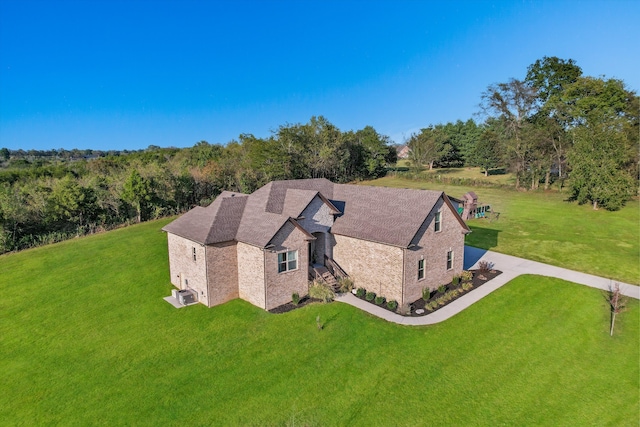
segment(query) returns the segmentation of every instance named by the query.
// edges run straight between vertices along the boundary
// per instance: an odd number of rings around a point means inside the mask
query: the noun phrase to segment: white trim
[[[434,232],[439,234],[442,230],[442,211],[440,210],[434,213]]]
[[[297,248],[293,250],[287,250],[281,251],[277,253],[278,257],[277,265],[279,274],[284,273],[295,271],[299,269],[299,252]],[[289,268],[289,264],[295,260],[296,267],[292,269]],[[285,260],[280,262],[280,255],[285,253]],[[295,254],[295,259],[288,259],[290,253]],[[285,269],[281,271],[279,266],[284,263]]]

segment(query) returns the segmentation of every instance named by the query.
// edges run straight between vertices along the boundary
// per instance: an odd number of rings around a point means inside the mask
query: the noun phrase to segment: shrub
[[[439,305],[437,301],[431,301],[428,305],[432,311],[436,309]]]
[[[360,298],[363,298],[366,294],[366,290],[363,288],[358,288],[356,292],[356,296]]]
[[[449,293],[451,297],[451,299],[456,298],[458,295],[459,297],[460,291],[457,289],[453,289],[455,290],[451,290]]]
[[[292,302],[294,305],[298,305],[300,301],[300,297],[298,293],[293,293],[292,296]]]
[[[432,306],[432,302],[431,302],[427,304],[426,303],[424,309],[428,311],[432,311],[435,309]]]
[[[483,260],[478,263],[478,270],[482,273],[487,273],[491,270],[493,269],[493,263],[489,262],[490,261]]]
[[[365,299],[368,301],[373,301],[376,296],[377,295],[373,292],[367,292],[365,296]]]
[[[458,275],[454,276],[453,275],[452,282],[453,286],[457,286],[460,282],[460,276],[456,276]]]
[[[387,302],[387,308],[390,310],[394,311],[397,309],[398,305],[397,301],[393,300]]]
[[[332,289],[325,285],[319,282],[313,281],[309,288],[309,296],[312,298],[319,299],[326,303],[330,302],[334,299],[335,295]]]
[[[473,288],[473,284],[471,283],[463,283],[462,285],[462,289],[465,291],[467,291]]]
[[[375,304],[377,305],[381,305],[385,302],[385,298],[382,296],[376,296],[375,299]]]
[[[352,279],[351,279],[347,277],[343,277],[338,280],[340,292],[345,293],[349,292],[353,289],[354,285]]]
[[[426,287],[422,289],[422,299],[425,301],[429,300],[430,296],[431,296],[431,292],[430,288]]]
[[[438,298],[434,301],[440,306],[444,306],[446,303],[447,302],[444,296],[442,296]]]
[[[446,289],[446,285],[440,285],[438,288],[438,292],[441,293],[445,293],[447,288]]]
[[[467,282],[472,280],[473,276],[473,273],[470,271],[466,271],[466,270],[461,273],[461,278],[463,282]]]

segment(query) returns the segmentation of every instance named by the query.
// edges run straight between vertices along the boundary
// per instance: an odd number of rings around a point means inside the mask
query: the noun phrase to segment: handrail
[[[340,278],[347,278],[349,277],[347,273],[332,259],[330,258],[326,255],[324,255],[325,264],[330,271],[335,277]]]

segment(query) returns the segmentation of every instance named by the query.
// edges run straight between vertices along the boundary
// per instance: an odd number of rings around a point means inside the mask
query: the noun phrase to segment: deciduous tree
[[[140,175],[140,173],[134,168],[123,184],[123,191],[122,196],[124,200],[132,204],[136,210],[137,218],[137,222],[141,222],[142,218],[142,211],[144,204],[150,200],[152,195],[151,188],[149,181]]]
[[[536,90],[522,81],[515,79],[511,79],[506,83],[491,84],[482,95],[481,109],[489,116],[499,119],[503,123],[506,160],[510,161],[516,176],[516,188],[520,187],[521,180],[526,172],[533,142],[532,127],[530,119],[536,111]]]
[[[571,168],[570,185],[573,197],[581,203],[591,202],[595,210],[600,206],[615,211],[625,204],[629,197],[638,191],[638,180],[632,173],[639,148],[637,130],[639,112],[634,107],[638,105],[638,98],[635,93],[626,89],[623,82],[615,79],[608,79],[585,77],[568,86],[556,100],[556,104],[574,140],[573,148],[568,157]]]

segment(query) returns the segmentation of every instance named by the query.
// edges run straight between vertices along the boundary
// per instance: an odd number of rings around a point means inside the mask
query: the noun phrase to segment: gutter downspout
[[[208,267],[209,265],[208,248],[205,244],[204,248],[205,250],[205,273],[207,292],[207,307],[211,307],[210,297],[211,289],[209,282]]]
[[[402,272],[401,293],[401,307],[404,306],[404,301],[405,281],[405,272],[406,252],[407,248],[403,248],[402,251],[403,256],[402,261]]]
[[[263,278],[264,298],[264,309],[267,310],[267,289],[266,270],[266,262],[267,264],[266,257],[266,248],[262,248],[263,256]]]

